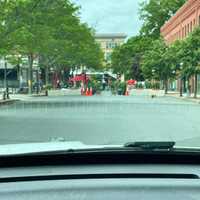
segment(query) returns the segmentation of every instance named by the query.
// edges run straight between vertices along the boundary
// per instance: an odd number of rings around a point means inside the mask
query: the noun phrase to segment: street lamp
[[[9,91],[7,77],[7,64],[6,55],[4,58],[4,89],[5,87],[4,95],[3,99],[9,99]]]
[[[180,75],[180,97],[183,97],[183,86],[182,79],[182,75]],[[183,68],[183,63],[181,61],[180,66],[180,70],[184,69]]]

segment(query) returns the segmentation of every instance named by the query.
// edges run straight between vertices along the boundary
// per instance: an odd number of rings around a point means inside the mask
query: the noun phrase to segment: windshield
[[[200,37],[200,3],[189,0],[158,0],[128,0],[124,1],[114,0],[23,0],[0,0],[0,142],[0,146],[35,143],[45,143],[50,149],[50,144],[65,142],[75,142],[79,144],[100,146],[123,145],[127,143],[138,142],[174,141],[178,147],[200,147]],[[192,14],[186,16],[186,12]]]

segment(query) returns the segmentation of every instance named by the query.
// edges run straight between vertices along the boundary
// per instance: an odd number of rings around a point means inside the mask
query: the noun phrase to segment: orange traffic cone
[[[87,87],[86,92],[86,96],[89,96],[89,89]]]
[[[91,86],[89,96],[92,96],[93,95],[93,91]]]

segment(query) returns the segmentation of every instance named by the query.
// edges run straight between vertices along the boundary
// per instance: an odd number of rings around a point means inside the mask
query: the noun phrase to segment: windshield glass
[[[200,32],[200,3],[189,0],[128,0],[124,1],[110,0],[15,0],[9,1],[1,0],[0,5],[0,140],[0,146],[6,144],[49,143],[49,148],[51,143],[64,142],[76,142],[87,145],[122,145],[130,142],[161,141],[174,141],[178,147],[200,147]],[[186,17],[186,12],[191,12],[190,16]]]

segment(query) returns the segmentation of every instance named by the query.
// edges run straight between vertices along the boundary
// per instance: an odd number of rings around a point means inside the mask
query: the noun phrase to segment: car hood
[[[77,141],[73,141],[71,142],[54,142],[40,143],[36,143],[16,144],[12,144],[0,145],[0,156],[18,155],[25,154],[48,152],[60,151],[75,150],[100,149],[109,147],[110,148],[122,147],[122,145],[86,145],[81,142]]]

